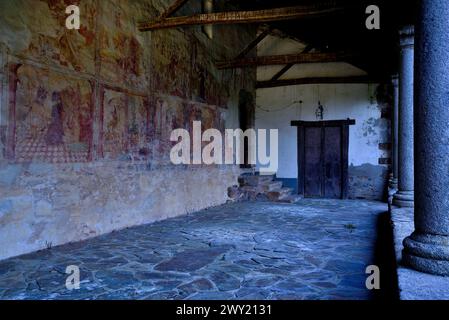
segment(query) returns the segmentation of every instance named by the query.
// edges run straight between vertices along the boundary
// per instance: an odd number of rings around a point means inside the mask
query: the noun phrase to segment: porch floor
[[[379,202],[340,200],[302,200],[296,204],[285,204],[253,202],[228,204],[185,216],[119,231],[79,243],[66,245],[0,262],[0,299],[233,299],[371,299],[374,293],[366,289],[366,267],[374,263],[378,216],[387,210],[387,205]],[[80,290],[67,291],[65,283],[68,276],[65,272],[68,265],[80,266]]]

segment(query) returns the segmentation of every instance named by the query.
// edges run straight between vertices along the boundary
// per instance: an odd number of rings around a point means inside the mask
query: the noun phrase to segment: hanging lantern
[[[318,120],[323,120],[324,118],[324,108],[321,104],[319,100],[318,102],[318,106],[315,112],[316,118]]]

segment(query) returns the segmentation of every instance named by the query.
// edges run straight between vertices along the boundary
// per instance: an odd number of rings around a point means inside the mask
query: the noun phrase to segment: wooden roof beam
[[[289,70],[296,64],[292,63],[289,63],[273,76],[271,80],[273,81],[277,80]],[[313,48],[313,46],[311,45],[307,45],[306,48],[300,53],[309,53]]]
[[[291,64],[314,63],[339,62],[343,62],[352,57],[354,57],[354,54],[338,53],[302,53],[298,54],[277,55],[269,56],[265,56],[249,58],[245,58],[223,61],[218,61],[216,64],[218,69],[227,69],[251,67],[274,65],[287,65]]]
[[[297,6],[272,9],[249,11],[237,11],[213,13],[201,14],[195,14],[191,16],[177,17],[169,17],[150,22],[146,22],[140,23],[138,27],[140,31],[149,31],[153,30],[198,25],[227,24],[234,24],[257,23],[276,21],[280,21],[325,16],[343,11],[343,9],[338,7],[326,5],[314,5],[312,6]]]
[[[294,79],[278,80],[258,81],[256,87],[257,89],[297,85],[318,84],[357,84],[372,83],[376,83],[380,82],[380,79],[375,78],[368,76],[349,76],[347,77],[320,77],[304,78]]]
[[[271,28],[267,28],[258,35],[252,42],[247,45],[247,47],[240,52],[235,59],[239,59],[243,58],[252,50],[264,39],[270,34],[272,30]]]

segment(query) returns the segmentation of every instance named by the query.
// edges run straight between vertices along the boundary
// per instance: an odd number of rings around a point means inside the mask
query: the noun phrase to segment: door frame
[[[313,121],[292,121],[291,126],[297,127],[297,151],[298,179],[298,194],[304,196],[305,194],[305,127],[319,127],[323,128],[328,127],[340,127],[341,133],[341,199],[348,199],[348,162],[349,140],[349,125],[356,125],[356,120],[347,118],[349,119],[343,120]]]

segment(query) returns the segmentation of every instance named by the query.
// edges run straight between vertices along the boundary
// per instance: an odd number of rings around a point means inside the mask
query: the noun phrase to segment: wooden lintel
[[[339,126],[345,126],[354,125],[356,124],[356,120],[348,118],[349,119],[341,120],[336,120],[316,121],[299,121],[301,120],[295,121],[291,121],[291,126],[302,127],[318,127]]]
[[[244,58],[225,61],[218,61],[216,65],[218,69],[228,69],[250,67],[258,66],[275,65],[282,65],[306,63],[315,63],[338,62],[342,62],[354,56],[353,54],[339,53],[302,53],[298,54],[279,55],[271,56],[265,56],[250,58]]]
[[[275,9],[248,11],[238,11],[200,14],[196,14],[191,16],[175,17],[169,17],[150,22],[146,22],[140,23],[138,27],[140,31],[148,31],[160,29],[173,28],[186,26],[199,25],[222,24],[243,24],[247,23],[280,21],[305,18],[318,17],[325,16],[331,14],[342,12],[343,8],[332,6],[314,5],[316,6],[303,6],[287,7]]]
[[[263,81],[258,81],[256,87],[257,89],[264,88],[269,88],[287,86],[297,85],[318,84],[354,84],[361,83],[359,84],[368,83],[377,83],[381,80],[373,78],[369,76],[351,76],[349,77],[319,77],[305,78],[293,79],[279,80],[271,81],[273,80]]]

